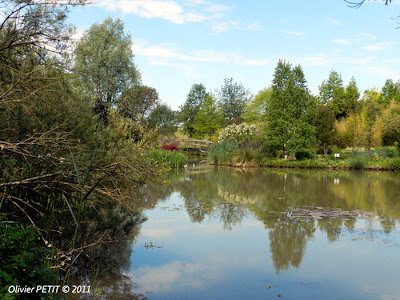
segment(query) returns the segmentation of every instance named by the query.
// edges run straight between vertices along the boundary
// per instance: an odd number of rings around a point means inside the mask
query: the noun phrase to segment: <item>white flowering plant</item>
[[[233,141],[238,142],[244,138],[252,135],[256,135],[257,131],[257,126],[255,125],[250,125],[244,122],[238,125],[237,124],[233,124],[229,125],[219,132],[218,141],[218,142],[227,141]]]

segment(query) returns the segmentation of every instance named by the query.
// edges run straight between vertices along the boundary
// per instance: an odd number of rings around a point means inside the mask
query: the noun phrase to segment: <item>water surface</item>
[[[382,299],[400,299],[400,175],[392,173],[343,172],[255,169],[212,168],[172,173],[167,184],[155,187],[145,213],[148,219],[142,226],[139,237],[133,245],[130,268],[127,274],[136,284],[135,292],[144,294],[150,299]],[[290,212],[300,208],[308,210],[357,211],[357,217],[293,217]]]

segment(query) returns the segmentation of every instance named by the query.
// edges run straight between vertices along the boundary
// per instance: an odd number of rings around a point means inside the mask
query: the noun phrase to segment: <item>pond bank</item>
[[[377,164],[370,165],[356,164],[352,165],[352,163],[346,160],[332,161],[331,162],[316,160],[308,159],[304,160],[276,159],[265,159],[260,162],[250,161],[245,161],[234,163],[229,162],[227,163],[219,163],[210,162],[211,165],[215,165],[237,167],[248,168],[246,167],[256,168],[260,167],[277,168],[287,168],[310,169],[324,169],[347,170],[352,170],[356,169],[360,170],[383,171],[397,171],[400,169],[397,164],[397,160],[393,160],[393,163]]]

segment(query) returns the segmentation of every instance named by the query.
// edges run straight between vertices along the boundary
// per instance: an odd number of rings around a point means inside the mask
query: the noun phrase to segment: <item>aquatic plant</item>
[[[234,151],[238,148],[237,144],[232,143],[225,141],[222,142],[213,144],[210,148],[207,155],[207,159],[212,162],[216,164],[221,163],[226,163],[230,162]]]
[[[182,153],[176,151],[162,150],[152,150],[148,155],[148,157],[153,164],[160,167],[169,168],[179,168],[184,166],[187,160],[185,155]]]

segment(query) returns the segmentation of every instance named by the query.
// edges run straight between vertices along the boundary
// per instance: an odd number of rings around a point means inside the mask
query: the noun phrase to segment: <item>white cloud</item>
[[[386,49],[391,46],[395,44],[394,42],[380,42],[382,43],[377,43],[368,45],[361,47],[362,50],[369,51],[381,51]]]
[[[342,23],[340,21],[333,18],[328,18],[327,20],[328,24],[335,25],[341,25]]]
[[[203,287],[204,283],[210,278],[213,278],[218,272],[217,268],[213,266],[209,266],[198,264],[185,263],[183,262],[175,261],[161,266],[151,267],[149,266],[141,267],[133,271],[129,274],[133,281],[138,283],[142,291],[155,291],[161,293],[170,292],[174,290],[174,288],[181,287]],[[196,276],[191,275],[195,272]]]
[[[295,65],[299,64],[303,67],[308,66],[327,66],[332,65],[332,59],[325,54],[322,53],[314,55],[299,57],[297,56],[293,56],[280,58],[280,59],[284,59],[289,61],[290,62]]]
[[[395,79],[400,78],[400,73],[397,71],[384,67],[369,67],[365,70],[370,73],[375,75],[377,74],[384,78],[391,78]]]
[[[378,39],[377,38],[376,36],[368,33],[361,32],[354,34],[355,38],[359,41],[363,41],[368,40],[370,41]]]
[[[223,52],[211,50],[198,50],[188,55],[187,54],[183,54],[176,48],[175,44],[169,44],[149,45],[146,41],[140,40],[134,43],[132,50],[135,56],[142,56],[154,59],[157,58],[157,60],[152,60],[153,64],[176,65],[176,61],[187,62],[219,63],[228,64],[255,66],[265,66],[270,64],[270,60],[266,58],[249,58],[233,52]]]
[[[344,45],[349,45],[350,43],[350,41],[346,39],[336,38],[331,40],[332,42],[332,43]]]
[[[230,7],[225,5],[213,4],[204,9],[204,11],[215,13],[219,13],[224,12],[230,9]]]
[[[282,30],[281,32],[286,34],[298,37],[303,37],[305,34],[306,33],[293,31],[287,30]]]
[[[191,22],[201,23],[213,20],[222,17],[222,12],[228,10],[229,6],[213,4],[209,2],[201,0],[187,0],[180,4],[176,1],[172,0],[119,0],[115,1],[101,0],[93,4],[113,11],[118,10],[126,14],[133,14],[147,19],[158,18],[163,19],[175,24],[181,24]]]
[[[214,33],[220,33],[230,31],[230,30],[235,28],[235,29],[239,28],[239,23],[235,21],[226,21],[224,22],[217,22],[212,25],[211,28]]]
[[[344,63],[349,64],[358,64],[363,65],[371,62],[376,59],[376,56],[367,56],[363,57],[347,58],[346,57],[343,61]]]
[[[221,21],[219,22],[214,22],[211,27],[212,30],[214,34],[226,32],[232,30],[247,30],[254,31],[261,30],[262,28],[261,24],[259,22],[255,22],[245,25],[244,25],[237,21]]]

